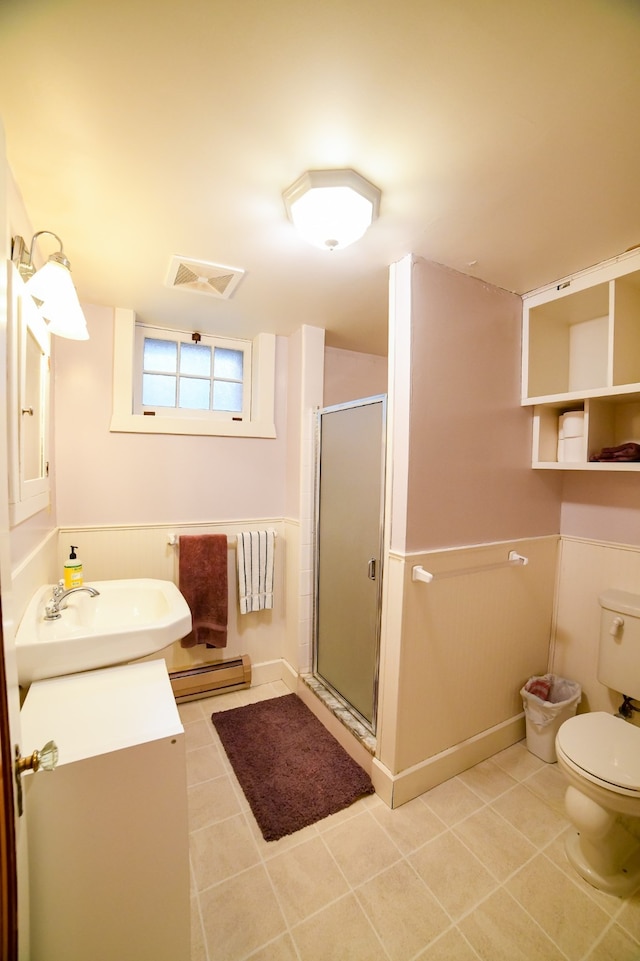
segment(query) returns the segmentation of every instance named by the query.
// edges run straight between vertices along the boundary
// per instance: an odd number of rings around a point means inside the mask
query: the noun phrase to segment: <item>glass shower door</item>
[[[381,597],[386,397],[375,397],[321,410],[318,415],[318,433],[316,527],[316,589],[314,674],[358,715],[371,730],[375,732]]]

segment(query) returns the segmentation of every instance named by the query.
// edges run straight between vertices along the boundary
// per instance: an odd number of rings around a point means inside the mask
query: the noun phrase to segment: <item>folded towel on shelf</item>
[[[179,588],[188,603],[192,616],[192,630],[181,642],[181,647],[188,648],[204,643],[208,647],[223,648],[227,643],[228,596],[227,555],[227,538],[225,534],[179,536]]]
[[[275,539],[275,531],[249,531],[237,534],[238,595],[241,614],[273,608],[274,553]]]
[[[631,462],[640,461],[640,444],[633,442],[628,442],[617,446],[604,448],[597,454],[590,457],[590,462],[596,462],[600,461],[609,462]]]

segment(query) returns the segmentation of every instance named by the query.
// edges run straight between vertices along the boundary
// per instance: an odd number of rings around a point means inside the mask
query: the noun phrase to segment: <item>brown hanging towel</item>
[[[183,648],[195,647],[198,643],[217,648],[227,647],[228,593],[227,558],[227,538],[225,534],[179,536],[179,588],[188,603],[192,616],[192,631],[180,641]]]

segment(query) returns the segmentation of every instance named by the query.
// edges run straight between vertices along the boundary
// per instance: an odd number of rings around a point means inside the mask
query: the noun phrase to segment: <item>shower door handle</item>
[[[368,565],[368,578],[373,581],[377,580],[376,579],[376,558],[370,558]]]

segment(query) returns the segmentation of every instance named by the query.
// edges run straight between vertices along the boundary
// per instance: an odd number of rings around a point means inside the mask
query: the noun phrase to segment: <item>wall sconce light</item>
[[[71,275],[70,263],[64,253],[62,241],[55,233],[45,230],[34,233],[28,253],[23,239],[17,235],[13,240],[12,260],[21,276],[26,283],[26,291],[37,301],[50,333],[70,339],[85,340],[89,338],[86,322]],[[37,270],[33,263],[33,250],[36,239],[45,234],[54,237],[60,246],[60,250],[50,255],[43,267]]]
[[[381,191],[353,169],[307,171],[282,193],[288,217],[308,242],[324,250],[342,249],[360,239],[378,215]]]

